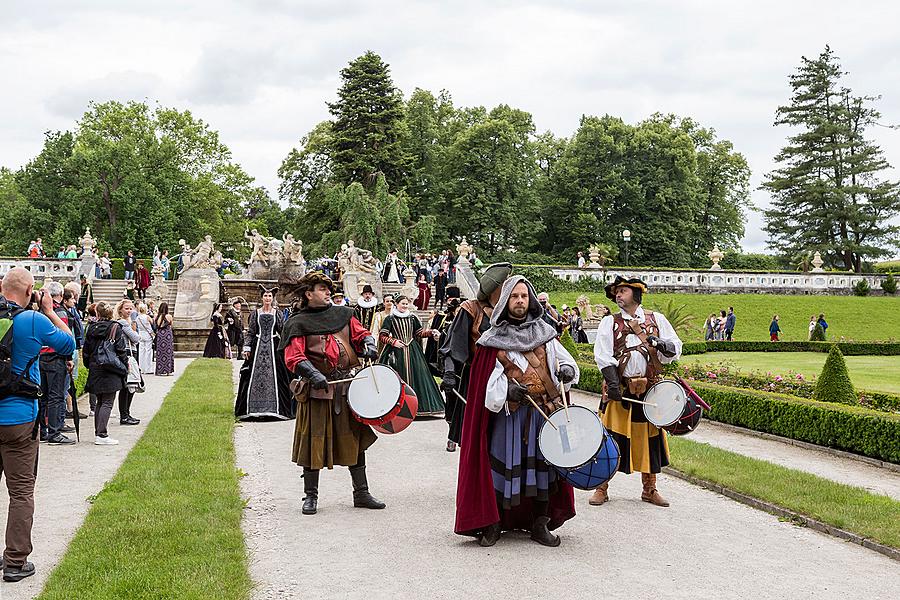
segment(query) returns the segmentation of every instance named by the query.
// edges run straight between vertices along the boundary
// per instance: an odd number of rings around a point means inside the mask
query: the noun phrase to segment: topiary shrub
[[[853,405],[857,404],[857,395],[849,376],[843,354],[838,347],[834,346],[830,351],[817,382],[813,397],[816,400],[824,402],[835,402]]]
[[[815,341],[822,342],[826,341],[826,337],[824,329],[820,323],[816,323],[810,338],[810,341]]]
[[[884,293],[891,295],[895,294],[897,289],[897,283],[892,273],[889,273],[887,278],[885,280],[881,281],[880,285]]]
[[[563,346],[570,354],[577,362],[579,358],[579,352],[578,347],[574,341],[568,330],[565,330],[561,336],[560,341]]]
[[[871,289],[869,284],[867,280],[864,279],[857,282],[853,287],[853,291],[856,296],[867,296]]]

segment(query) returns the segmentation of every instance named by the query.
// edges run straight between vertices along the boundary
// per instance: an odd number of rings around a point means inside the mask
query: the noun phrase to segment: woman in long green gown
[[[420,339],[439,335],[438,331],[424,328],[418,317],[409,311],[410,302],[406,296],[399,296],[395,301],[395,305],[391,312],[382,322],[379,335],[383,348],[378,362],[392,367],[406,383],[410,385],[416,393],[418,400],[418,416],[442,415],[444,411],[444,402],[436,383],[428,367]]]

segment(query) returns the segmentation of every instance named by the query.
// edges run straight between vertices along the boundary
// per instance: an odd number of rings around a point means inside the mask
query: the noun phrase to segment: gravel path
[[[826,479],[862,488],[874,493],[886,495],[900,501],[900,473],[855,460],[838,456],[825,452],[784,443],[776,440],[764,439],[727,428],[705,419],[696,431],[688,435],[686,439],[707,444],[750,457],[810,473]],[[596,407],[599,398],[594,394],[576,391],[572,397],[579,403],[588,406]]]
[[[77,445],[64,447],[41,444],[39,452],[39,468],[35,494],[35,511],[32,535],[34,550],[29,559],[36,567],[36,575],[16,583],[0,583],[0,599],[5,600],[32,598],[39,594],[52,569],[60,560],[90,508],[89,497],[98,493],[114,475],[127,455],[134,446],[161,405],[164,397],[192,359],[176,359],[174,376],[146,376],[146,392],[136,395],[132,405],[132,415],[142,420],[140,425],[124,427],[118,424],[118,405],[114,405],[108,433],[121,443],[116,446],[94,446],[93,418],[81,420],[81,440]],[[5,531],[8,506],[8,494],[4,478],[0,484],[0,531]],[[89,414],[88,400],[86,396],[79,405],[82,414]]]
[[[255,600],[303,597],[368,598],[424,597],[428,598],[505,597],[548,595],[570,598],[747,598],[762,599],[885,598],[895,595],[900,564],[864,548],[795,526],[672,477],[660,476],[659,487],[673,506],[664,510],[639,501],[640,477],[617,475],[611,485],[611,502],[599,508],[587,505],[588,492],[576,491],[577,516],[561,528],[562,548],[539,547],[524,534],[506,534],[495,547],[487,549],[453,533],[457,456],[444,451],[446,424],[441,420],[424,420],[396,436],[381,436],[368,455],[370,485],[374,495],[389,504],[383,512],[353,509],[350,478],[346,467],[322,472],[318,515],[301,516],[302,481],[299,468],[289,461],[293,422],[245,423],[235,433],[238,466],[246,472],[241,488],[249,502],[244,524],[251,555],[251,573],[257,584]]]

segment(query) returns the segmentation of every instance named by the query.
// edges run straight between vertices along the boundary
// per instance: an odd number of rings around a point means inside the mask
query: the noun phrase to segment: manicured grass
[[[251,586],[244,543],[240,526],[243,507],[234,464],[231,363],[222,360],[197,359],[178,380],[144,434],[111,481],[101,491],[58,567],[52,572],[40,599],[198,598],[247,599]]]
[[[644,304],[651,308],[657,305],[665,305],[670,298],[677,304],[687,304],[687,312],[695,316],[695,329],[683,340],[688,341],[703,341],[702,326],[709,314],[734,307],[737,320],[734,340],[769,340],[769,325],[774,314],[779,314],[783,340],[800,341],[808,339],[808,326],[810,315],[824,313],[829,326],[827,333],[828,341],[852,340],[859,341],[883,341],[900,339],[900,319],[892,317],[900,314],[900,295],[891,297],[821,296],[742,294],[685,294],[655,293],[644,295]],[[566,292],[550,293],[552,303],[559,307],[565,304],[573,306],[580,293]],[[601,292],[588,294],[593,304],[603,303],[612,308],[614,312],[618,310]]]
[[[859,488],[834,482],[803,472],[737,454],[684,438],[669,437],[673,467],[685,473],[723,486],[896,548],[900,548],[900,502],[883,495],[876,495]]]
[[[733,366],[739,371],[748,373],[754,371],[765,373],[770,372],[774,375],[786,375],[791,371],[802,374],[807,378],[818,376],[828,354],[812,352],[788,352],[776,353],[754,352],[719,352],[685,356],[681,358],[681,362],[711,365],[722,363]],[[853,385],[858,389],[900,394],[900,356],[844,356]]]

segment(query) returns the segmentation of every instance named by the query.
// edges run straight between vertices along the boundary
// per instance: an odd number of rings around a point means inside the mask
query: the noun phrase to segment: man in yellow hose
[[[670,506],[656,489],[657,474],[669,463],[669,453],[665,433],[647,421],[641,405],[629,402],[628,397],[642,400],[648,388],[660,379],[662,365],[676,360],[681,356],[682,342],[664,315],[646,310],[641,306],[643,292],[647,292],[647,285],[638,278],[628,279],[619,276],[605,288],[607,297],[616,302],[621,310],[615,314],[604,317],[598,329],[594,350],[595,360],[604,377],[601,411],[603,424],[618,444],[621,454],[619,470],[624,473],[641,472],[643,487],[641,499],[657,506]],[[588,502],[593,505],[601,505],[608,500],[607,483],[596,490]]]

